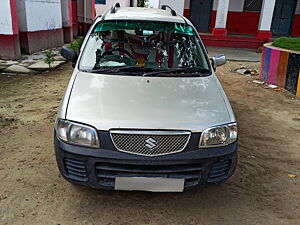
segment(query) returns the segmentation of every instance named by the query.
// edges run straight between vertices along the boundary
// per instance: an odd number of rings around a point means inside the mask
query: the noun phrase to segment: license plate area
[[[183,192],[185,179],[176,179],[168,178],[152,177],[154,178],[148,177],[116,177],[115,180],[115,190],[135,191],[139,191],[160,192]]]

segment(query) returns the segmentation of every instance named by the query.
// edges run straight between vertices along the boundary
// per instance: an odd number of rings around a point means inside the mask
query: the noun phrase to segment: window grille
[[[262,7],[262,4],[263,0],[245,0],[244,5],[244,12],[260,12]]]

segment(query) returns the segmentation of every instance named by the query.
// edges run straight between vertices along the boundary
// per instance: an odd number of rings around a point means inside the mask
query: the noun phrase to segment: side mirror
[[[78,57],[78,56],[77,52],[69,48],[62,48],[60,52],[61,55],[68,60],[69,60],[74,64],[72,65],[76,64]]]
[[[225,64],[226,64],[226,56],[223,54],[221,54],[212,58],[212,65],[215,71],[216,67],[217,67],[221,66]]]

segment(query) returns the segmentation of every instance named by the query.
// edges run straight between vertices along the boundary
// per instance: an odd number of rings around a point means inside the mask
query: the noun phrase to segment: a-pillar
[[[259,27],[258,28],[257,37],[258,39],[268,41],[271,37],[272,39],[272,32],[269,30],[271,30],[272,20],[274,11],[276,0],[263,0],[262,9],[260,17]]]
[[[227,17],[229,6],[229,4],[230,0],[219,0],[218,3],[217,10],[215,27],[212,32],[213,36],[227,36],[227,31],[226,27]]]
[[[21,47],[21,51],[27,54],[31,54],[38,51],[54,47],[58,47],[63,45],[63,32],[62,25],[61,4],[61,0],[49,0],[45,1],[27,0],[17,0],[17,4],[19,31],[20,43]]]
[[[16,0],[1,0],[0,15],[0,58],[5,59],[19,59],[21,56],[19,41],[18,22],[16,4]]]
[[[72,1],[70,0],[61,0],[62,19],[63,33],[64,37],[64,41],[65,43],[69,43],[73,41],[73,29],[72,8]]]
[[[92,24],[94,20],[96,15],[95,6],[95,0],[77,0],[77,9],[79,28],[79,34],[82,35],[86,34],[89,28]]]

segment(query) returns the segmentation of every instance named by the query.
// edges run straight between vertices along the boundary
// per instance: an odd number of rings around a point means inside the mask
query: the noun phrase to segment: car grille
[[[72,179],[80,181],[87,181],[88,178],[87,173],[86,167],[83,161],[67,158],[66,157],[64,161],[66,172],[67,172],[67,176]]]
[[[219,182],[220,180],[224,180],[226,178],[230,168],[231,164],[231,160],[221,160],[216,163],[214,163],[209,175],[208,182],[214,183],[215,182]]]
[[[195,186],[195,185],[199,184],[201,176],[201,170],[202,168],[200,164],[175,165],[140,165],[126,164],[104,163],[97,163],[95,169],[96,167],[96,175],[98,179],[99,184],[108,188],[113,188],[115,185],[115,177],[158,177],[180,179],[185,179],[185,187]]]
[[[183,131],[139,131],[117,130],[111,130],[110,132],[111,138],[117,150],[124,152],[140,155],[147,156],[156,156],[170,154],[180,152],[184,150],[191,136],[191,132]]]

